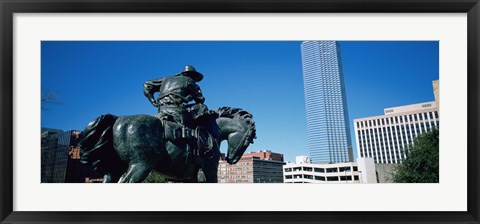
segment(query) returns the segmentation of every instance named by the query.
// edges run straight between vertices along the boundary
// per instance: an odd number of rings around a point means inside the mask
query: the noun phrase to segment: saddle
[[[160,119],[164,128],[164,138],[169,141],[176,142],[185,141],[194,143],[193,148],[194,155],[198,156],[202,156],[206,154],[212,150],[214,146],[214,139],[209,132],[200,127],[197,127],[194,129],[187,127],[177,122],[170,121],[162,119]]]

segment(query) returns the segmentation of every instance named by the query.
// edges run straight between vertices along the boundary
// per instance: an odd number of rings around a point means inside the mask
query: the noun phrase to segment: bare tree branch
[[[41,110],[43,111],[48,110],[48,107],[46,106],[53,104],[60,104],[59,96],[58,93],[52,90],[44,90],[46,91],[42,91],[41,102]]]

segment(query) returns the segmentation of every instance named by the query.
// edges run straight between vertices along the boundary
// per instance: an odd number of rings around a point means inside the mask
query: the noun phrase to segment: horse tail
[[[110,114],[106,114],[99,117],[88,124],[82,133],[83,137],[79,144],[82,153],[81,156],[81,162],[92,168],[96,172],[104,174],[112,172],[112,168],[117,164],[121,162],[119,157],[113,147],[113,126],[118,117]]]

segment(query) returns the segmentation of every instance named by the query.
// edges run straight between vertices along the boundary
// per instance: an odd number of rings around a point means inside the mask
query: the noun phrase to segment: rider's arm
[[[199,86],[195,84],[193,85],[192,86],[192,95],[194,99],[195,102],[198,103],[204,103],[205,101],[205,99]]]
[[[159,79],[150,80],[144,83],[144,94],[147,98],[152,104],[154,106],[158,106],[156,101],[154,98],[154,93],[159,91],[163,78],[159,78]]]

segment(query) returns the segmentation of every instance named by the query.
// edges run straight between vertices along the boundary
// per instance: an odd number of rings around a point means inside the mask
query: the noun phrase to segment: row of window
[[[285,178],[286,180],[297,179],[306,179],[322,181],[344,181],[359,180],[359,176],[354,174],[353,179],[351,175],[345,176],[329,176],[329,177],[310,175],[286,175]]]
[[[431,119],[429,120],[434,120],[434,118],[438,120],[439,116],[438,115],[438,111],[434,111],[426,113],[428,112],[423,113],[406,115],[402,116],[389,117],[385,118],[369,120],[361,121],[357,122],[357,128],[372,127],[383,125],[397,124],[400,123],[408,122],[421,121]]]
[[[438,121],[436,122],[432,122],[401,125],[379,128],[363,130],[359,130],[357,131],[360,156],[365,157],[375,158],[375,162],[380,162],[395,163],[401,160],[401,158],[405,158],[405,153],[403,149],[413,142],[416,137],[422,133],[430,131],[433,127],[438,127],[439,123]],[[372,152],[376,151],[377,154],[381,154],[383,159],[386,153],[386,160],[384,159],[380,160],[377,155]],[[395,158],[390,157],[390,151],[394,151],[397,152]]]
[[[358,167],[357,166],[353,166],[353,167],[348,166],[346,167],[338,167],[328,168],[302,167],[284,168],[284,171],[287,172],[294,172],[303,171],[310,172],[325,173],[329,173],[342,172],[351,171],[353,168],[353,171],[358,171]]]

